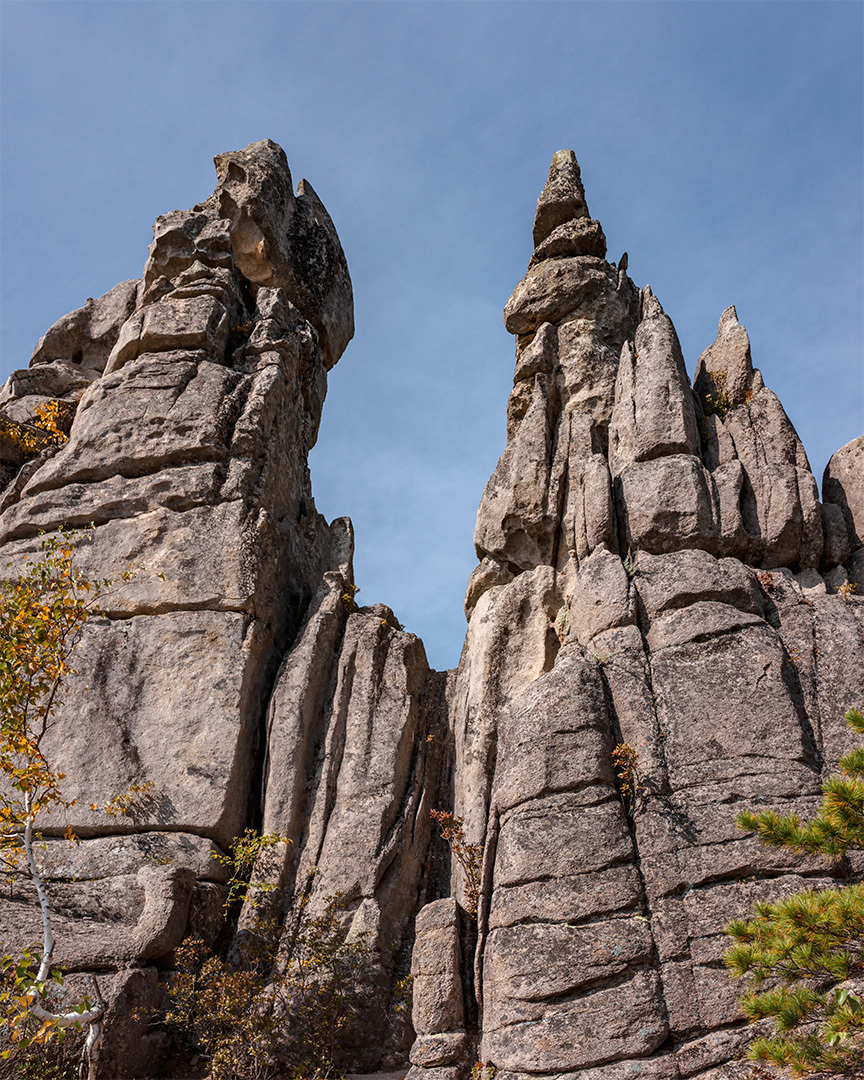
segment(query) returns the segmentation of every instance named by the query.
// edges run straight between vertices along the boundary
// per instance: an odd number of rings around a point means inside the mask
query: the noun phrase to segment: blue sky
[[[590,211],[603,223],[613,260],[626,250],[636,284],[650,284],[676,323],[691,375],[699,352],[714,339],[719,313],[732,302],[750,332],[754,361],[780,397],[803,439],[818,479],[830,454],[864,429],[864,364],[862,360],[863,4],[852,2],[400,2],[210,2],[5,0],[0,6],[2,37],[2,376],[26,364],[37,338],[60,316],[126,278],[140,277],[155,216],[206,198],[214,186],[212,155],[269,136],[286,148],[295,182],[307,176],[335,218],[355,287],[357,335],[333,373],[311,474],[318,508],[329,518],[348,513],[356,524],[358,601],[389,603],[407,628],[422,636],[434,667],[456,664],[465,628],[461,599],[474,559],[471,534],[482,489],[504,445],[505,402],[512,382],[514,343],[502,327],[501,310],[530,258],[533,209],[554,150],[572,146],[580,160]]]

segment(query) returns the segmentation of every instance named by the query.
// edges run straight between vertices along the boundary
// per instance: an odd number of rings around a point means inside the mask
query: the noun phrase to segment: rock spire
[[[473,961],[461,976],[478,1008],[479,1056],[507,1080],[564,1074],[573,1080],[728,1078],[728,1064],[752,1036],[735,1006],[735,989],[722,966],[723,926],[757,900],[827,881],[825,867],[764,848],[734,827],[736,806],[759,805],[807,813],[848,742],[841,713],[864,700],[864,612],[846,582],[860,579],[861,439],[838,452],[827,469],[823,505],[794,427],[752,363],[749,340],[732,307],[723,312],[716,341],[701,355],[692,388],[673,323],[649,288],[636,289],[625,270],[606,262],[602,228],[588,216],[579,168],[571,151],[556,154],[534,218],[535,254],[505,308],[505,327],[516,336],[516,368],[507,413],[507,445],[481,499],[475,534],[478,563],[466,591],[467,636],[448,709],[454,742],[454,800],[471,842],[483,845],[483,883]],[[430,1034],[420,1035],[412,1079],[455,1077],[457,1025],[444,1036],[435,1058]],[[621,801],[612,752],[622,742],[637,750],[639,795]],[[429,1032],[427,998],[417,998],[418,1031]],[[418,937],[418,973],[427,962],[426,936]],[[456,872],[452,892],[459,897],[465,884]]]
[[[90,576],[116,578],[129,563],[141,567],[131,583],[106,594],[106,618],[91,620],[48,751],[52,764],[67,774],[65,796],[76,799],[71,822],[83,843],[70,852],[62,839],[49,840],[44,864],[58,912],[58,962],[71,971],[116,969],[102,1065],[109,1077],[154,1075],[169,1047],[131,1008],[160,1002],[159,978],[185,934],[224,940],[225,870],[215,859],[246,828],[259,826],[290,841],[258,876],[275,874],[271,913],[289,936],[301,901],[312,914],[338,892],[347,906],[345,930],[370,933],[375,961],[354,1048],[354,1065],[372,1067],[405,1057],[411,1028],[390,1010],[390,985],[408,970],[413,912],[433,886],[424,864],[440,766],[429,747],[447,744],[440,703],[443,677],[429,671],[422,644],[382,605],[358,609],[352,601],[353,530],[347,517],[327,523],[315,510],[306,458],[316,439],[328,376],[353,334],[352,286],[331,218],[306,180],[294,192],[285,152],[269,140],[216,157],[216,191],[200,205],[159,217],[141,281],[126,282],[62,319],[39,341],[28,369],[13,373],[0,395],[8,432],[29,428],[44,400],[62,402],[69,419],[69,440],[21,463],[14,437],[0,451],[7,480],[0,504],[3,573],[11,574],[40,549],[40,533],[94,524],[78,549],[78,562]],[[38,939],[38,914],[23,888],[0,903],[4,941]],[[97,808],[135,784],[151,793],[134,818],[110,819]],[[233,933],[246,934],[252,916],[244,910]]]

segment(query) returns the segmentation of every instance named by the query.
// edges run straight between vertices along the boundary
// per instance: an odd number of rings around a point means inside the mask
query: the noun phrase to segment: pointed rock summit
[[[535,250],[530,266],[549,258],[580,255],[593,255],[604,259],[606,252],[606,241],[600,223],[590,218],[584,194],[578,163],[572,150],[561,150],[554,155],[547,182],[538,200],[533,229]]]
[[[726,408],[748,403],[752,398],[754,372],[751,359],[749,338],[744,327],[739,324],[735,307],[730,305],[721,315],[716,341],[703,352],[697,363],[694,389],[705,401],[715,397],[722,404],[724,396]]]
[[[552,160],[546,184],[538,199],[533,228],[533,238],[535,247],[539,246],[556,228],[575,220],[589,217],[579,166],[574,152],[568,148],[556,152]]]

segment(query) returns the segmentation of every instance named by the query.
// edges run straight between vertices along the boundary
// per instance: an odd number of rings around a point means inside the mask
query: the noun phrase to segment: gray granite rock
[[[568,149],[556,152],[553,158],[546,184],[538,200],[533,229],[533,240],[536,249],[558,227],[575,219],[588,218],[588,213],[579,166],[573,151]]]
[[[708,395],[726,399],[726,408],[745,404],[752,394],[753,372],[749,338],[744,327],[738,324],[736,308],[730,305],[721,315],[716,341],[703,352],[697,363],[694,389],[703,399]]]
[[[629,464],[669,455],[689,454],[699,456],[699,439],[693,398],[674,326],[650,290],[646,290],[642,320],[637,328],[632,348],[627,344],[623,347],[616,386],[616,402],[611,419],[609,437],[609,460],[613,475],[619,475]]]
[[[721,528],[722,552],[769,568],[787,566],[803,569],[820,565],[823,543],[822,520],[816,487],[803,446],[776,396],[765,386],[761,374],[752,367],[748,334],[738,323],[734,308],[728,308],[721,318],[716,342],[701,356],[695,384],[697,406],[702,415],[700,422],[703,458],[714,479],[719,507],[726,507],[727,523]],[[742,521],[734,520],[736,505]]]
[[[307,184],[294,196],[284,153],[269,141],[217,159],[217,189],[204,204],[159,218],[142,282],[127,282],[58,322],[38,344],[28,372],[15,373],[1,393],[6,409],[25,408],[36,398],[78,401],[67,443],[24,464],[4,492],[0,517],[4,575],[12,575],[39,550],[39,533],[94,523],[78,548],[78,563],[90,577],[118,577],[130,563],[139,567],[132,582],[103,593],[107,617],[88,622],[67,692],[45,746],[55,766],[65,771],[73,828],[85,840],[73,863],[50,846],[46,870],[68,915],[58,915],[58,960],[78,970],[155,961],[163,965],[186,931],[193,894],[199,906],[225,873],[210,857],[251,823],[251,807],[263,800],[264,720],[277,669],[304,623],[308,606],[327,575],[350,584],[350,522],[327,524],[315,511],[305,458],[317,435],[327,373],[350,339],[353,323],[350,279],[331,221]],[[149,791],[135,819],[110,818],[98,808],[136,784]],[[5,940],[31,940],[36,909],[22,898],[11,906]],[[290,806],[294,778],[279,775],[271,786],[274,807]],[[400,912],[417,901],[413,878],[407,895],[397,889],[388,894]],[[77,877],[100,881],[101,905],[87,906],[94,889],[69,883]],[[412,790],[411,755],[402,750],[402,785]],[[60,831],[65,823],[58,817],[45,824]],[[340,597],[337,633],[346,613]]]
[[[56,379],[57,361],[86,373],[99,373],[103,371],[123,325],[134,311],[139,300],[140,283],[137,279],[119,283],[98,299],[88,299],[83,307],[59,319],[37,343],[30,361],[31,368],[49,364],[54,370],[48,378]],[[31,378],[41,380],[47,377],[41,372],[33,372]],[[15,380],[18,373],[14,373],[11,379]]]
[[[550,258],[557,258],[581,255],[590,255],[605,259],[606,251],[606,240],[599,222],[589,218],[578,218],[559,225],[536,247],[529,266]]]
[[[238,952],[263,917],[275,919],[287,947],[302,912],[315,916],[339,895],[341,931],[372,949],[347,1034],[345,1069],[409,1068],[411,1080],[463,1080],[478,1057],[504,1080],[727,1080],[749,1035],[722,964],[725,924],[757,901],[834,881],[818,860],[764,847],[734,824],[744,805],[811,814],[839,757],[854,745],[842,712],[864,704],[864,603],[850,587],[864,577],[861,439],[837,452],[825,473],[823,506],[796,430],[752,363],[748,334],[728,307],[690,385],[675,328],[653,295],[608,261],[602,227],[590,217],[575,155],[556,153],[534,217],[534,254],[504,313],[517,343],[505,449],[482,496],[474,538],[478,562],[466,589],[467,638],[457,670],[431,672],[421,643],[384,604],[356,607],[351,521],[324,522],[313,504],[306,456],[316,441],[328,374],[354,333],[350,277],[330,218],[305,180],[295,193],[284,152],[268,140],[216,158],[217,188],[201,205],[159,217],[143,274],[57,322],[0,393],[0,539],[6,576],[39,551],[40,533],[93,523],[76,554],[86,574],[114,578],[136,563],[136,577],[103,595],[104,617],[89,622],[66,699],[45,746],[64,772],[80,847],[67,847],[61,817],[48,821],[42,866],[55,909],[59,959],[80,979],[94,969],[117,971],[106,1027],[105,1076],[139,1077],[168,1059],[169,1042],[141,1026],[135,1006],[156,1007],[173,950],[187,933]],[[217,859],[247,826],[280,835],[252,872],[270,889],[225,921],[226,867]],[[13,438],[50,401],[67,403],[69,441],[23,454]],[[38,936],[38,910],[21,882],[0,903],[10,945]],[[468,871],[433,830],[430,810],[452,810],[473,853]],[[150,793],[131,815],[108,819],[97,807],[137,783]],[[411,966],[414,1027],[392,1006]],[[637,773],[626,779],[612,753],[623,742],[636,752]],[[480,891],[476,921],[466,912],[469,883]]]
[[[413,989],[413,1025],[419,1036],[426,1036],[461,1031],[465,1021],[462,985],[460,973],[461,950],[458,909],[452,897],[432,902],[422,909],[417,917],[415,929],[416,936],[412,959]],[[433,1062],[414,1062],[414,1064],[433,1064]]]
[[[841,511],[846,527],[849,546],[853,552],[864,546],[864,484],[864,435],[840,448],[830,459],[823,477],[823,496],[827,507],[837,506]]]
[[[822,781],[853,742],[841,718],[845,708],[864,702],[862,605],[845,583],[864,569],[855,515],[862,484],[857,441],[835,455],[826,475],[823,509],[800,439],[752,361],[749,339],[731,307],[721,317],[717,340],[702,354],[692,390],[673,326],[648,287],[640,293],[587,242],[595,235],[574,161],[558,154],[537,209],[534,257],[505,309],[505,326],[517,336],[516,378],[508,409],[508,445],[481,503],[476,536],[481,564],[469,583],[469,627],[449,706],[455,743],[454,804],[471,842],[485,846],[473,996],[482,1008],[480,1056],[509,1080],[554,1076],[574,1080],[720,1078],[750,1037],[721,962],[725,924],[764,896],[787,895],[815,880],[831,883],[819,861],[764,847],[734,824],[743,805],[813,813]],[[622,799],[612,767],[612,748],[622,741],[637,751],[636,796]],[[450,888],[460,899],[464,877],[455,867]]]
[[[548,387],[543,377],[539,374],[535,379],[530,405],[513,438],[500,458],[495,471],[487,484],[478,513],[474,541],[478,559],[488,555],[502,563],[511,563],[524,570],[550,561],[555,526],[560,511],[549,484],[549,474],[552,463],[552,430]]]
[[[533,266],[514,292],[505,309],[505,327],[511,334],[522,334],[534,332],[545,322],[557,323],[603,295],[617,287],[617,273],[600,257],[587,255],[544,260]]]

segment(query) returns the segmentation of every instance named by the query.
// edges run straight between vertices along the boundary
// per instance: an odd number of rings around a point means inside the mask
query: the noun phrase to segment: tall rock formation
[[[848,572],[860,579],[862,439],[838,452],[827,469],[823,507],[800,440],[779,403],[752,365],[748,336],[730,307],[721,316],[717,339],[700,357],[692,389],[673,324],[650,289],[637,290],[622,269],[606,261],[602,228],[589,216],[576,157],[566,150],[555,155],[534,222],[535,255],[505,309],[505,324],[517,341],[514,386],[508,405],[507,446],[483,494],[474,537],[479,561],[465,595],[469,626],[449,708],[455,750],[454,801],[470,841],[485,847],[475,957],[460,982],[477,1007],[480,1059],[498,1067],[501,1080],[566,1074],[569,1080],[672,1080],[720,1075],[750,1037],[735,1004],[736,989],[721,966],[724,924],[756,901],[825,880],[825,866],[765,849],[735,828],[735,812],[746,805],[811,812],[822,781],[848,746],[841,713],[864,702],[864,610],[845,586]],[[451,1042],[462,1025],[443,1026],[425,989],[416,1002],[415,1080],[434,1064],[436,1080],[456,1078]],[[612,752],[622,742],[637,750],[640,791],[635,800],[621,799]],[[417,977],[426,981],[428,917],[418,938]],[[454,896],[465,887],[457,872]]]
[[[436,732],[446,745],[440,702],[443,677],[430,673],[422,645],[382,606],[358,610],[352,600],[353,533],[347,517],[327,524],[315,510],[306,461],[318,430],[328,374],[353,335],[353,297],[347,265],[330,217],[306,180],[295,193],[282,149],[268,140],[216,158],[217,187],[203,204],[159,218],[142,280],[126,282],[62,319],[39,341],[28,369],[13,373],[2,392],[4,487],[0,504],[3,573],[13,575],[40,550],[40,533],[92,525],[79,546],[77,563],[92,577],[117,579],[130,564],[138,569],[132,581],[105,592],[106,616],[88,623],[69,690],[46,751],[52,764],[67,775],[64,794],[75,801],[70,822],[83,843],[73,851],[59,838],[48,843],[43,865],[59,917],[57,961],[71,971],[133,967],[115,981],[115,1014],[124,1014],[123,993],[157,999],[155,980],[186,933],[220,934],[225,870],[214,858],[249,826],[287,837],[273,909],[282,921],[296,903],[343,895],[347,930],[370,932],[377,962],[364,1022],[376,1039],[356,1051],[356,1062],[376,1065],[411,1034],[388,1021],[389,994],[394,968],[410,959],[411,916],[423,900],[425,853],[439,763],[427,759]],[[152,1075],[164,1045],[109,1021],[104,1067],[110,1077]],[[60,401],[71,424],[68,440],[21,464],[20,434],[41,434],[32,424],[45,401]],[[39,939],[38,913],[23,883],[0,903],[0,937],[11,944]],[[146,792],[133,817],[107,817],[100,807],[134,786]]]
[[[0,392],[0,572],[13,576],[40,548],[40,533],[88,526],[78,559],[91,576],[115,578],[132,563],[134,579],[107,592],[105,617],[90,622],[48,752],[66,780],[79,847],[69,849],[54,819],[41,860],[57,915],[58,961],[73,973],[114,971],[102,1074],[115,1078],[165,1075],[170,1044],[134,1007],[156,1007],[178,943],[191,933],[236,949],[262,912],[245,909],[224,925],[225,870],[215,858],[247,827],[287,838],[255,872],[271,884],[266,910],[290,937],[299,911],[318,912],[340,894],[345,934],[368,933],[374,951],[345,1067],[376,1069],[411,1062],[411,1080],[460,1080],[478,1056],[505,1080],[720,1079],[749,1037],[721,962],[724,924],[758,900],[829,880],[822,864],[767,850],[735,828],[735,812],[748,805],[811,812],[823,780],[850,745],[841,714],[864,703],[864,605],[851,588],[864,582],[864,438],[838,451],[825,472],[822,505],[802,445],[781,406],[752,364],[748,334],[728,307],[690,385],[674,326],[655,296],[607,259],[604,231],[590,216],[573,152],[556,153],[534,217],[534,255],[504,314],[517,345],[505,449],[481,499],[474,540],[479,562],[466,589],[467,638],[457,671],[430,672],[422,645],[383,604],[358,609],[353,601],[353,529],[345,517],[328,524],[315,512],[306,460],[317,433],[328,375],[354,332],[350,277],[332,221],[305,180],[295,193],[282,149],[268,141],[216,157],[217,189],[203,204],[159,218],[144,273],[60,320]],[[468,914],[464,876],[431,829],[430,809],[452,810],[483,854],[477,919]],[[38,938],[38,913],[23,883],[0,899],[0,937],[13,946]],[[621,742],[637,751],[637,796],[622,796],[612,754]],[[393,1007],[394,987],[411,965],[414,976],[413,1030]],[[146,794],[132,815],[109,818],[96,808],[135,785]],[[38,425],[47,404],[69,434],[63,445]]]

